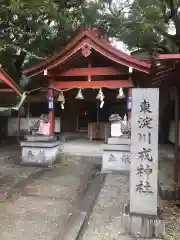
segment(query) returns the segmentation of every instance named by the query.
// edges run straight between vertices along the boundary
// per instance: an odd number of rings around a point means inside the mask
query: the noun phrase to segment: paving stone
[[[113,174],[109,174],[106,178],[104,186],[101,191],[98,198],[96,203],[92,214],[89,220],[89,223],[82,237],[83,240],[107,240],[105,239],[112,240],[131,240],[132,238],[128,235],[123,227],[122,220],[122,213],[124,208],[124,204],[128,201],[129,197],[129,175],[123,175],[119,174],[117,175]]]

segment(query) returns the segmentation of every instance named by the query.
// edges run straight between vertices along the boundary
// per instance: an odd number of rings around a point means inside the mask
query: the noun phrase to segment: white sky
[[[131,52],[127,50],[123,42],[121,41],[117,41],[113,40],[112,42],[112,46],[116,47],[116,48],[121,50],[122,51],[127,53],[130,54]]]

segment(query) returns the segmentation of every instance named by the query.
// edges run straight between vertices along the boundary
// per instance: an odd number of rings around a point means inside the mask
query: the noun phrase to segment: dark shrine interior
[[[55,113],[55,117],[60,117],[62,124],[62,131],[71,131],[73,132],[77,130],[77,122],[78,120],[79,129],[87,129],[88,122],[109,122],[109,116],[112,114],[119,114],[123,118],[126,113],[127,115],[126,108],[126,97],[123,99],[117,99],[116,97],[118,94],[119,89],[111,89],[103,88],[103,93],[105,97],[104,100],[104,104],[102,108],[100,108],[100,100],[96,99],[99,89],[86,89],[82,90],[82,92],[84,99],[80,100],[81,99],[75,99],[79,89],[74,89],[64,92],[65,101],[64,109],[61,109],[61,103],[56,101],[57,99],[58,93],[56,93],[55,101],[54,106]],[[47,97],[43,97],[43,101],[36,102],[32,102],[29,106],[30,117],[40,117],[41,114],[48,114],[49,110],[48,109],[48,102],[46,98]],[[124,89],[125,96],[127,96],[127,89]],[[25,116],[27,116],[27,107]]]

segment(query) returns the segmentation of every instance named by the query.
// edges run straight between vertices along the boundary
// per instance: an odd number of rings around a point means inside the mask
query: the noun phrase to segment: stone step
[[[102,147],[103,147],[103,151],[114,151],[129,152],[130,150],[130,145],[128,144],[123,144],[119,145],[121,144],[116,145],[114,144],[115,145],[111,144],[103,144]]]
[[[110,137],[112,138],[108,138],[108,144],[112,145],[110,144],[115,145],[127,145],[125,144],[130,145],[131,143],[131,139],[117,138],[116,138]]]

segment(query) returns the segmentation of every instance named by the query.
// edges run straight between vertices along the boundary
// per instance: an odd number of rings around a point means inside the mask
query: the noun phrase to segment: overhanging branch
[[[6,44],[2,46],[0,46],[0,51],[4,51],[9,48],[15,49],[16,51],[20,51],[19,50],[24,52],[28,55],[36,59],[40,60],[44,60],[47,58],[45,57],[41,57],[33,53],[28,51],[24,48],[22,48],[18,46],[17,46],[14,44]]]
[[[39,60],[45,60],[46,58],[47,57],[42,57],[38,56],[35,54],[30,52],[25,49],[22,49],[23,53],[24,52],[29,56]]]

